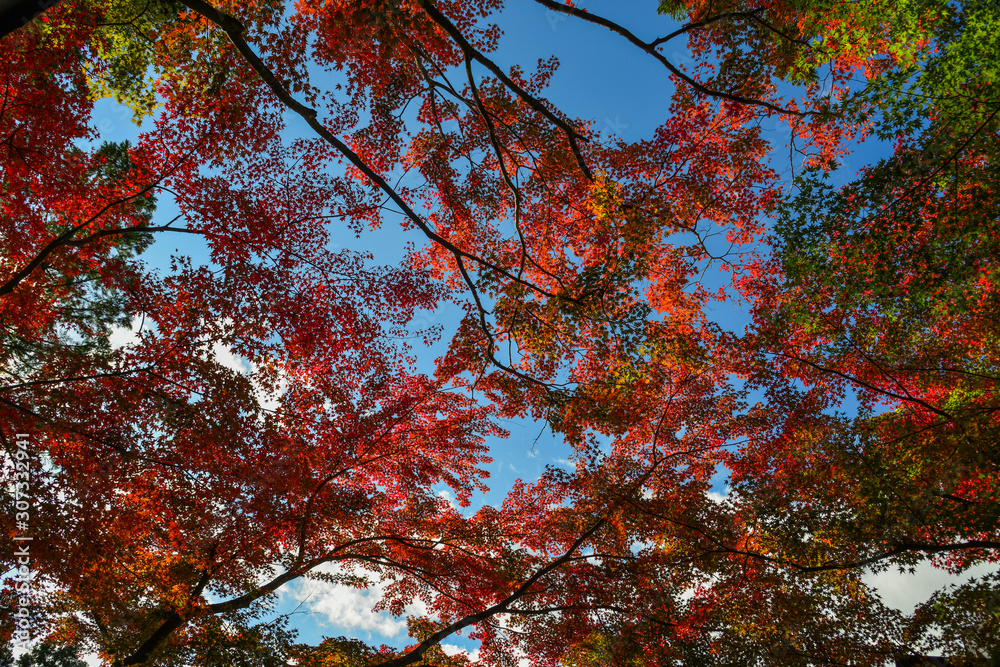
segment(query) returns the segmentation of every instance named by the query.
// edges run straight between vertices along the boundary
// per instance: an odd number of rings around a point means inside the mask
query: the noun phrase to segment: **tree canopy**
[[[1000,659],[1000,579],[990,574],[938,591],[908,614],[886,605],[865,575],[924,563],[959,574],[999,558],[1000,221],[997,212],[1000,13],[993,2],[671,1],[629,10],[630,24],[557,0],[533,0],[550,13],[612,33],[640,59],[659,66],[675,92],[650,136],[628,141],[560,109],[546,96],[559,60],[501,64],[500,0],[298,0],[64,0],[0,5],[0,442],[4,449],[4,569],[16,573],[29,559],[33,580],[4,579],[2,624],[45,640],[34,659],[73,661],[77,647],[111,665],[466,666],[468,655],[447,655],[440,644],[465,630],[487,665],[880,665],[912,654],[943,652],[957,663]],[[409,644],[398,648],[337,636],[309,646],[273,608],[281,588],[306,577],[358,587],[384,583],[383,610],[408,618]],[[483,504],[491,442],[512,418],[542,421],[573,451],[571,464],[516,483],[497,507]],[[101,99],[120,104],[142,129],[131,143],[108,138],[93,120]],[[388,264],[364,242],[386,228],[405,230],[411,242]],[[745,305],[749,324],[735,332],[715,315],[719,302]],[[460,313],[453,327],[422,326],[419,313],[449,308]],[[168,239],[183,249],[161,267],[145,258]],[[857,155],[872,158],[845,181],[843,162]],[[427,346],[444,334],[445,352],[428,367]],[[786,178],[776,156],[790,154],[795,174]],[[727,279],[718,290],[705,276],[721,269]],[[127,345],[112,342],[122,328],[136,331]],[[788,126],[785,144],[764,127]]]

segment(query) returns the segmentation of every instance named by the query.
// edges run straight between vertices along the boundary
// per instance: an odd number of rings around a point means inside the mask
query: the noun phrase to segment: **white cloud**
[[[377,634],[385,638],[392,638],[406,633],[406,623],[404,618],[394,616],[387,612],[374,612],[373,607],[383,598],[389,582],[372,582],[366,590],[322,581],[305,580],[299,583],[292,594],[295,599],[317,615],[325,618],[325,622],[341,631],[359,631]],[[428,615],[428,609],[420,600],[405,606],[404,615],[421,616]],[[326,566],[322,570],[333,574],[339,570],[333,566]]]
[[[256,367],[251,361],[235,353],[230,347],[219,341],[215,341],[212,346],[211,353],[214,358],[219,364],[240,374],[251,378],[258,404],[263,410],[276,411],[280,404],[280,399],[287,389],[287,380],[282,378],[273,392],[268,390],[259,384],[254,376]]]
[[[479,662],[479,650],[478,648],[471,652],[464,648],[451,644],[443,643],[440,645],[443,652],[448,656],[463,655],[467,656],[470,662]]]
[[[242,375],[250,377],[253,383],[258,404],[265,410],[273,411],[277,409],[280,403],[280,399],[287,387],[287,380],[282,378],[274,391],[270,391],[261,386],[254,377],[257,368],[250,360],[237,354],[227,345],[219,341],[214,341],[208,351],[215,360],[223,367],[234,371]],[[155,327],[154,323],[140,316],[135,316],[130,328],[118,327],[112,327],[108,336],[112,349],[119,349],[136,345],[139,341],[139,334],[142,329],[150,330]]]
[[[212,347],[212,354],[217,362],[224,367],[244,375],[253,372],[253,365],[245,358],[234,353],[230,347],[216,340]]]
[[[113,326],[110,330],[108,338],[112,349],[119,349],[135,345],[139,340],[139,331],[143,328],[144,322],[144,318],[137,316],[133,318],[130,328]]]
[[[448,502],[452,508],[458,508],[453,495],[449,489],[443,489],[438,491],[436,495],[441,498]]]
[[[862,578],[865,583],[877,591],[886,605],[906,613],[911,613],[917,605],[925,601],[935,592],[950,584],[961,584],[973,577],[977,577],[1000,570],[1000,564],[984,564],[975,566],[959,575],[953,575],[944,570],[932,566],[928,561],[917,566],[914,574],[902,573],[894,568],[880,573],[868,573]]]
[[[725,501],[728,497],[728,489],[726,494],[719,493],[715,491],[708,491],[706,495],[711,500],[717,503],[721,503]]]

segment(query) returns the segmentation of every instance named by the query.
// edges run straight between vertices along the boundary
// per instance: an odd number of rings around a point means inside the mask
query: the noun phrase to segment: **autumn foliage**
[[[909,615],[885,606],[864,575],[931,562],[955,573],[998,560],[998,322],[997,133],[1000,17],[990,3],[661,2],[664,36],[644,41],[642,8],[633,28],[557,0],[535,0],[545,10],[610,31],[639,57],[658,63],[677,90],[651,136],[629,142],[559,110],[545,97],[557,60],[505,68],[494,62],[501,0],[324,2],[65,0],[0,40],[0,437],[12,460],[18,434],[29,433],[36,447],[31,483],[32,627],[55,643],[79,646],[112,665],[463,665],[439,644],[465,629],[489,665],[625,665],[882,664],[898,656],[944,649],[957,660],[997,656],[996,576],[940,591]],[[383,608],[399,616],[416,599],[429,611],[409,618],[410,644],[399,649],[341,637],[302,645],[284,620],[266,621],[281,587],[308,576],[355,586],[389,582]],[[497,508],[482,504],[491,437],[504,438],[506,419],[541,420],[573,450],[572,464],[516,484]],[[108,141],[93,123],[95,102],[110,97],[143,128],[134,143]],[[419,313],[455,306],[461,314],[430,374],[422,356],[443,330],[420,325]],[[412,239],[395,263],[379,263],[364,240],[400,228]],[[23,532],[12,464],[3,468],[6,545]],[[735,332],[714,316],[720,301],[746,305],[751,323]],[[842,161],[883,151],[844,183]],[[21,598],[10,578],[3,594],[5,628]],[[179,249],[160,265],[144,259],[166,246]],[[778,157],[792,150],[795,175],[788,178]],[[671,60],[667,46],[691,53],[687,66]],[[789,128],[788,145],[775,145],[774,124]],[[725,286],[709,288],[705,276],[722,268]],[[14,548],[3,547],[4,566],[16,567]],[[127,346],[111,341],[124,330],[136,330]]]

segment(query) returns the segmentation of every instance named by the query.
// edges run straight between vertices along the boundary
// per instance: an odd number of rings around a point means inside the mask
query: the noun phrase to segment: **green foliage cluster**
[[[993,2],[943,3],[923,1],[899,4],[890,24],[899,37],[891,42],[925,43],[913,59],[897,58],[897,64],[873,81],[856,97],[854,111],[872,122],[875,135],[898,145],[893,155],[865,168],[857,179],[841,187],[833,186],[833,175],[828,169],[812,168],[799,176],[781,209],[775,228],[778,254],[787,279],[792,285],[826,291],[843,308],[873,308],[918,322],[940,316],[944,311],[995,306],[973,302],[984,286],[995,287],[999,278],[994,261],[1000,248],[995,222],[1000,214],[994,194],[1000,184],[1000,165],[997,160],[996,132],[1000,124],[1000,15]]]
[[[118,0],[100,3],[99,30],[93,44],[96,57],[92,62],[101,62],[101,70],[93,69],[88,73],[88,82],[95,98],[109,97],[131,109],[136,123],[153,113],[157,105],[153,82],[157,30],[160,26],[176,21],[184,6],[169,0]]]
[[[11,644],[6,644],[0,647],[0,667],[87,667],[87,663],[79,657],[78,649],[72,645],[49,642],[41,642],[15,660],[13,656],[13,648]]]
[[[28,373],[38,365],[36,360],[46,358],[48,349],[54,345],[73,350],[73,354],[91,356],[108,352],[108,338],[103,334],[113,327],[127,327],[131,324],[129,315],[124,305],[125,298],[117,287],[105,284],[96,267],[70,273],[63,272],[57,278],[58,294],[53,293],[53,298],[58,298],[60,312],[63,316],[61,324],[51,329],[47,339],[28,342],[7,328],[0,329],[0,342],[3,350],[0,357]],[[122,181],[135,167],[129,155],[130,142],[105,142],[95,153],[94,167],[84,176],[97,186]],[[112,251],[114,261],[132,263],[153,242],[150,234],[129,234],[123,236]],[[152,197],[138,197],[119,207],[123,213],[139,220],[141,226],[149,223],[155,210],[156,200]],[[53,234],[58,235],[66,231],[70,223],[55,217],[46,222]],[[40,269],[55,273],[56,268],[46,263]],[[82,151],[74,149],[74,156],[82,157]]]

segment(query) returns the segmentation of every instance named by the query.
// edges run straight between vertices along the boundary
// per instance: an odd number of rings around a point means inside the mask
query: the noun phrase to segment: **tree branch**
[[[801,117],[817,114],[813,112],[804,112],[790,109],[768,102],[708,88],[670,62],[657,48],[662,39],[647,43],[643,41],[626,28],[611,20],[553,0],[534,0],[551,10],[569,15],[587,22],[602,26],[621,36],[654,58],[673,74],[682,80],[698,92],[704,95],[746,105],[762,107],[777,113]]]

